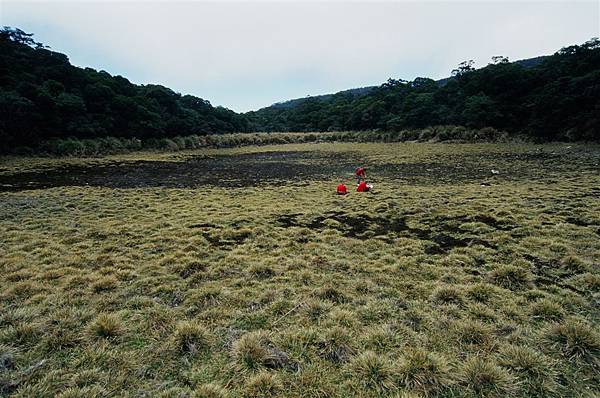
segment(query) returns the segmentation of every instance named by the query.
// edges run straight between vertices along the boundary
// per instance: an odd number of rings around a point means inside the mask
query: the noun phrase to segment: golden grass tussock
[[[559,323],[555,323],[548,326],[544,337],[553,349],[569,358],[587,360],[593,363],[597,363],[600,359],[600,333],[588,323],[579,319],[569,318]]]
[[[464,362],[460,370],[458,377],[459,384],[469,393],[473,396],[480,397],[488,397],[493,398],[510,397],[514,396],[517,389],[516,379],[505,369],[497,365],[494,361],[478,357],[471,357]]]
[[[210,347],[213,338],[207,328],[197,322],[191,321],[181,321],[176,324],[173,336],[173,342],[177,350],[181,353],[194,355],[200,351],[204,351]]]
[[[346,366],[346,371],[352,382],[362,389],[371,390],[382,392],[395,389],[394,373],[393,368],[389,360],[371,351],[365,351],[352,358]]]
[[[227,390],[220,386],[212,383],[209,383],[198,386],[191,397],[195,398],[226,398],[230,396]]]
[[[88,324],[88,333],[91,338],[98,338],[112,340],[117,339],[124,331],[123,323],[118,315],[111,313],[103,313],[100,314]]]
[[[397,366],[397,375],[400,385],[404,388],[414,391],[419,391],[426,395],[438,393],[451,385],[450,370],[450,365],[445,357],[435,353],[429,352],[421,348],[412,348],[405,351],[400,361]]]
[[[541,396],[545,397],[556,396],[559,392],[559,386],[557,379],[559,374],[555,366],[555,362],[543,354],[531,348],[522,346],[510,345],[502,347],[499,351],[498,358],[498,364],[507,369],[517,377],[519,389],[522,391],[523,395],[532,396]]]
[[[243,396],[246,398],[263,398],[283,396],[283,385],[279,378],[276,374],[270,373],[266,371],[262,371],[254,375],[249,377],[244,387]]]

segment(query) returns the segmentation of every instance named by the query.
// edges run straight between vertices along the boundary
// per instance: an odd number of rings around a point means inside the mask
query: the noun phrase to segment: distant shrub
[[[433,126],[422,129],[408,130],[402,130],[340,131],[292,133],[288,132],[215,134],[201,135],[186,135],[144,139],[116,137],[111,136],[87,139],[67,138],[44,141],[35,148],[28,148],[20,147],[15,150],[58,156],[93,156],[142,150],[175,151],[210,147],[215,148],[227,148],[254,145],[258,146],[310,142],[384,142],[421,141],[490,141],[507,140],[508,134],[491,128],[486,128],[478,130],[468,129],[462,126]]]
[[[304,137],[304,141],[308,142],[312,142],[317,140],[317,136],[316,135],[311,133],[312,134],[308,134]]]
[[[164,138],[160,140],[160,149],[166,150],[169,151],[177,151],[180,149],[176,142],[175,143],[172,139]]]
[[[179,136],[177,136],[171,139],[177,145],[178,149],[183,150],[181,149],[186,149],[186,142],[184,138]]]

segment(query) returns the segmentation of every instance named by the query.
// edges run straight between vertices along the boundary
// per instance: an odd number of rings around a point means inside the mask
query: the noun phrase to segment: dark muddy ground
[[[229,156],[199,157],[180,162],[161,161],[112,162],[101,166],[69,166],[42,172],[31,172],[8,175],[0,175],[0,191],[15,191],[27,189],[36,189],[65,186],[98,186],[114,188],[140,188],[147,187],[192,188],[208,185],[227,187],[237,187],[252,186],[262,183],[277,185],[292,181],[315,180],[329,178],[337,173],[349,174],[353,168],[353,159],[340,159],[340,155],[306,151],[308,152],[264,152]]]
[[[329,179],[333,177],[350,178],[354,169],[363,160],[363,155],[350,152],[338,153],[314,151],[273,151],[247,154],[192,158],[185,161],[139,161],[123,162],[109,161],[99,166],[67,166],[40,172],[29,172],[0,175],[0,192],[68,186],[96,186],[114,188],[141,188],[146,187],[193,188],[209,185],[225,187],[237,187],[254,186],[259,184],[278,185],[290,182],[315,181]],[[491,179],[534,179],[545,178],[565,165],[581,171],[598,169],[597,159],[573,157],[570,161],[562,155],[550,153],[490,153],[486,154],[465,154],[452,158],[437,158],[427,162],[371,164],[368,169],[369,178],[376,183],[378,179],[398,180],[403,183],[420,184],[487,183]],[[497,176],[490,173],[493,167],[501,170]]]

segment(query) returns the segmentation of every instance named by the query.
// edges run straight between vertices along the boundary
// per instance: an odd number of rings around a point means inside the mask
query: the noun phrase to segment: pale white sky
[[[504,55],[513,60],[553,53],[563,46],[582,43],[590,38],[600,36],[600,0],[584,1],[384,1],[283,1],[275,2],[237,1],[214,2],[196,1],[50,1],[0,0],[0,23],[34,33],[36,39],[69,56],[71,63],[125,76],[133,82],[162,84],[184,94],[192,94],[237,111],[257,109],[281,100],[333,92],[355,87],[381,84],[390,77],[411,80],[418,76],[444,78],[461,60],[474,59],[477,66],[485,66],[493,55]]]

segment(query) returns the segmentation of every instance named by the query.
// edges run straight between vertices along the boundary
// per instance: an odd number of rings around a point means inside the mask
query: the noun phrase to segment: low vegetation
[[[23,155],[27,154],[53,156],[96,156],[110,154],[130,153],[142,150],[165,151],[176,151],[209,148],[228,148],[244,146],[258,146],[297,143],[338,142],[403,142],[407,141],[430,142],[456,141],[463,142],[505,142],[509,140],[508,134],[491,128],[469,129],[459,126],[434,126],[434,127],[416,130],[405,130],[394,132],[368,131],[304,133],[240,133],[234,134],[177,136],[172,138],[152,139],[145,139],[108,137],[92,139],[79,139],[75,138],[55,139],[43,142],[38,147],[18,147],[15,152]],[[527,136],[509,138],[512,141],[531,141]]]
[[[305,144],[197,150],[172,153],[144,152],[100,158],[5,158],[0,166],[0,397],[97,397],[120,396],[195,397],[594,397],[600,395],[600,189],[600,147],[587,145],[359,143]],[[364,164],[375,193],[338,196],[333,193],[340,180],[351,185],[355,164]],[[42,183],[59,171],[64,178]],[[68,180],[64,175],[78,171],[77,179]]]

